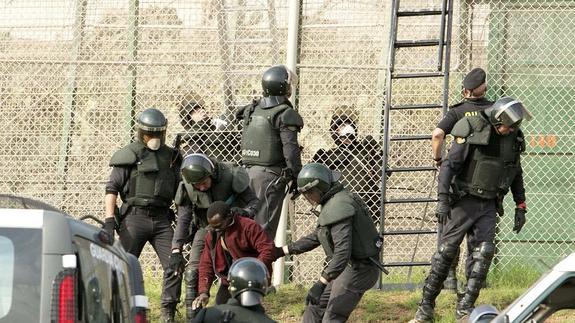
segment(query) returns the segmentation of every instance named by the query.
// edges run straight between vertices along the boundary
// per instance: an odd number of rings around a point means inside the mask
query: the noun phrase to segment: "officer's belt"
[[[144,215],[151,217],[164,216],[168,215],[169,208],[167,207],[145,206],[146,207],[140,206],[131,206],[129,212],[133,214]]]

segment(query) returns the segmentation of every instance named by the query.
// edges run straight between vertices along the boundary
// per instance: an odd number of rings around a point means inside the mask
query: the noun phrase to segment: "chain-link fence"
[[[237,161],[239,132],[233,118],[234,109],[260,95],[259,76],[266,67],[286,61],[288,0],[192,0],[188,1],[0,0],[0,120],[3,130],[0,142],[0,192],[38,198],[76,216],[103,214],[104,184],[109,174],[108,160],[114,151],[130,141],[133,135],[133,116],[151,105],[165,112],[169,120],[168,139],[171,143],[177,133],[184,133],[182,148],[192,151],[202,150],[227,161]],[[527,151],[523,159],[528,201],[528,223],[520,235],[511,234],[513,206],[510,197],[499,225],[497,263],[501,269],[543,258],[547,264],[570,251],[572,244],[571,194],[574,148],[569,143],[574,133],[571,111],[575,40],[570,36],[575,28],[575,6],[567,1],[454,0],[449,97],[450,105],[460,100],[461,76],[475,66],[486,68],[490,99],[508,95],[520,98],[536,117],[523,127],[527,137]],[[306,124],[300,136],[304,162],[322,161],[342,170],[346,184],[366,200],[378,225],[383,137],[382,115],[385,96],[391,1],[383,0],[362,1],[305,0],[301,8],[298,63],[299,86],[296,104]],[[386,209],[386,227],[435,228],[433,204]],[[436,184],[433,172],[412,175],[390,175],[387,189],[399,196],[416,193],[434,197]],[[416,240],[386,240],[386,260],[408,256],[415,260],[428,260],[435,246],[435,238],[430,236]],[[441,115],[437,111],[399,114],[389,131],[398,134],[430,134]],[[419,102],[441,97],[443,85],[411,80],[397,87],[393,100]],[[289,273],[292,281],[307,282],[317,278],[324,256],[322,250],[296,257]],[[430,143],[422,143],[420,147],[407,149],[398,144],[388,162],[391,166],[431,165]],[[396,64],[411,72],[435,67],[437,52],[429,48],[398,55]],[[316,221],[305,201],[299,199],[289,222],[293,240],[312,230]],[[398,38],[427,38],[439,30],[439,21],[421,17],[403,21],[404,27]],[[440,9],[443,1],[402,0],[401,8]],[[146,267],[155,265],[156,258],[150,248],[141,256]]]

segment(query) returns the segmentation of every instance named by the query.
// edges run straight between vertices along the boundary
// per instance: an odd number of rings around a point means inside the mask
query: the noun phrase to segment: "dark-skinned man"
[[[242,163],[247,168],[250,178],[250,185],[260,200],[260,205],[255,219],[274,240],[284,200],[287,193],[287,185],[296,178],[301,168],[301,149],[299,145],[297,136],[304,124],[302,118],[292,105],[289,99],[298,77],[284,65],[276,65],[263,72],[262,81],[263,97],[249,105],[241,108],[235,116],[243,122],[241,147]]]
[[[306,298],[306,306],[302,321],[306,323],[319,322],[345,322],[366,291],[375,285],[381,270],[377,266],[381,243],[378,233],[365,203],[356,195],[351,193],[338,182],[340,174],[319,163],[311,163],[304,166],[298,175],[297,182],[298,189],[315,210],[321,204],[321,212],[311,211],[318,215],[317,226],[313,232],[286,246],[276,249],[276,258],[288,254],[296,255],[312,250],[321,245],[325,251],[328,262],[318,279],[310,289]]]
[[[459,121],[453,129],[452,134],[455,138],[446,160],[442,163],[439,175],[437,217],[444,225],[444,232],[440,240],[438,250],[432,257],[430,273],[425,281],[422,298],[413,322],[433,322],[435,302],[460,244],[466,235],[472,243],[472,263],[464,293],[460,298],[456,306],[456,318],[462,322],[466,322],[485,280],[495,252],[494,242],[498,200],[511,190],[516,205],[513,231],[519,233],[526,221],[525,193],[520,156],[525,149],[524,137],[519,127],[522,121],[530,119],[529,113],[520,102],[505,96],[477,116],[467,117]]]
[[[246,322],[259,323],[272,323],[276,322],[267,316],[261,303],[263,298],[267,292],[269,275],[266,266],[256,258],[248,257],[237,259],[231,266],[228,274],[229,290],[231,297],[226,304],[218,305],[201,310],[192,323],[228,322],[231,323],[242,323]]]
[[[136,125],[138,132],[137,140],[117,151],[110,160],[110,164],[113,168],[106,186],[105,207],[106,213],[105,228],[113,238],[115,227],[119,224],[118,231],[122,245],[126,251],[138,257],[147,241],[151,243],[159,258],[164,272],[161,302],[161,322],[174,322],[175,309],[180,296],[181,278],[170,270],[169,264],[170,256],[170,246],[174,232],[172,226],[173,214],[170,209],[179,180],[179,170],[181,159],[179,152],[165,145],[165,135],[167,127],[167,120],[160,110],[150,108],[143,111],[137,116]],[[115,211],[118,194],[123,202],[118,215]]]
[[[188,264],[184,272],[184,277],[186,294],[185,303],[187,320],[190,321],[194,315],[192,303],[198,295],[198,268],[201,254],[204,248],[204,239],[208,222],[206,215],[207,210],[211,203],[219,200],[224,201],[231,206],[234,213],[243,216],[253,218],[259,201],[249,185],[249,178],[245,169],[229,163],[220,162],[203,154],[190,154],[183,159],[181,170],[182,180],[179,184],[175,199],[178,211],[178,218],[172,245],[172,255],[170,259],[170,265],[176,273],[181,273],[185,263],[182,254],[183,245],[191,240],[191,249]]]
[[[248,257],[253,257],[262,261],[270,273],[272,263],[275,259],[274,253],[275,247],[272,241],[259,225],[251,219],[235,215],[231,210],[228,204],[222,201],[216,201],[210,205],[207,211],[207,217],[209,225],[209,230],[205,237],[205,247],[202,253],[199,266],[199,296],[194,300],[193,309],[203,307],[208,304],[210,287],[217,276],[220,280],[220,285],[215,300],[217,305],[226,303],[231,296],[228,289],[229,283],[226,278],[232,263],[239,258]]]
[[[450,109],[434,130],[432,134],[432,149],[433,161],[438,168],[441,164],[443,147],[446,135],[451,133],[452,129],[458,121],[467,116],[478,115],[479,112],[491,106],[493,102],[484,98],[487,90],[486,72],[481,68],[474,68],[464,77],[462,93],[464,100],[461,102],[450,107]],[[448,278],[444,281],[444,289],[457,291],[457,276],[456,274],[459,257],[459,248],[458,254],[449,270]],[[471,241],[468,241],[467,265],[466,274],[470,271],[469,265],[471,262],[471,257],[472,251],[470,245]],[[442,223],[438,222],[438,242],[441,238],[443,229]]]

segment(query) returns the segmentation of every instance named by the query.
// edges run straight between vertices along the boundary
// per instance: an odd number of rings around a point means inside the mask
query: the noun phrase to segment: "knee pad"
[[[470,275],[470,279],[476,279],[482,282],[482,280],[486,278],[491,262],[494,256],[495,250],[495,245],[490,242],[482,242],[478,247],[474,248],[473,255],[472,254],[473,264],[472,269]]]
[[[444,243],[439,247],[437,252],[434,255],[432,261],[432,266],[435,267],[433,271],[437,271],[440,273],[445,273],[447,276],[448,269],[451,267],[453,260],[456,256],[459,248],[455,245],[447,243]]]
[[[481,258],[487,260],[492,260],[494,256],[495,250],[495,245],[491,242],[481,242],[478,247],[474,248],[473,255],[473,259],[477,259]]]

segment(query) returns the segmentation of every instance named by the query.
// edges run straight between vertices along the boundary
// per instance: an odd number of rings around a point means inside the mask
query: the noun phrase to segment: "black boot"
[[[429,276],[427,277],[423,288],[422,299],[418,307],[415,318],[412,322],[432,322],[434,316],[435,298],[439,295],[442,286],[447,276],[447,273],[455,256],[457,247],[449,244],[443,244],[433,256],[431,268]]]
[[[448,272],[448,274],[446,280],[444,281],[443,288],[445,290],[456,292],[458,288],[457,274],[457,269],[459,258],[460,250],[458,247],[456,255]]]
[[[161,306],[160,321],[163,323],[175,323],[175,315],[177,303],[172,303],[170,304],[166,304]]]

